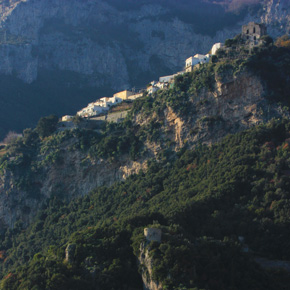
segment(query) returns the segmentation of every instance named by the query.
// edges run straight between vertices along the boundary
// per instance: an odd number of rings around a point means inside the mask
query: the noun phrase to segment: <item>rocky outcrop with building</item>
[[[153,259],[150,255],[148,247],[149,243],[152,242],[160,243],[161,241],[162,234],[162,230],[157,228],[145,228],[144,231],[145,242],[142,242],[140,246],[140,254],[138,258],[139,263],[141,267],[140,266],[142,272],[141,272],[143,283],[143,289],[146,290],[162,290],[163,288],[161,283],[157,281],[156,281],[152,278],[153,274],[152,275],[153,269]]]

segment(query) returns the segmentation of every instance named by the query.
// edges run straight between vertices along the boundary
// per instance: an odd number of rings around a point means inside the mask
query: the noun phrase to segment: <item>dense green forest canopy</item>
[[[138,289],[140,282],[137,272],[133,252],[137,253],[141,242],[143,228],[157,221],[163,232],[170,235],[159,245],[155,244],[150,247],[153,256],[156,260],[155,277],[173,289],[181,283],[188,289],[193,287],[215,289],[227,289],[233,285],[238,289],[278,289],[276,283],[282,287],[288,276],[282,272],[265,272],[254,264],[251,256],[242,252],[238,237],[243,236],[252,253],[273,259],[290,259],[289,244],[289,197],[290,123],[286,120],[272,122],[226,138],[222,142],[211,147],[199,146],[194,151],[188,150],[181,152],[175,161],[166,160],[162,163],[151,162],[147,172],[132,176],[125,181],[108,188],[100,188],[88,196],[73,201],[69,204],[64,203],[57,197],[52,198],[47,207],[39,213],[34,223],[26,229],[22,229],[20,224],[3,234],[1,240],[2,257],[1,265],[4,276],[2,289],[33,289],[28,285],[38,285],[38,289],[78,289],[77,283],[84,283],[90,290],[96,283],[106,289],[128,289],[132,287]],[[77,252],[73,266],[64,262],[65,247],[69,243],[76,244]],[[197,266],[196,278],[192,281],[192,266]],[[224,276],[220,273],[230,271],[231,264],[232,277]],[[95,271],[95,277],[88,274],[91,270]],[[129,281],[120,277],[134,277]],[[166,277],[169,272],[171,276],[170,282]],[[122,283],[114,286],[115,281]]]

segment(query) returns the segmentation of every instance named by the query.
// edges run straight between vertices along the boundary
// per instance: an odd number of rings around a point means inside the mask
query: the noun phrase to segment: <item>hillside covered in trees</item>
[[[288,120],[269,122],[271,123],[225,138],[222,142],[210,147],[200,145],[194,150],[183,150],[174,161],[168,160],[161,162],[150,162],[146,173],[142,172],[110,187],[101,187],[89,195],[66,204],[56,196],[51,199],[46,208],[39,212],[34,222],[27,229],[22,229],[20,223],[12,230],[8,230],[2,237],[1,246],[2,289],[79,289],[83,287],[89,289],[141,289],[141,282],[136,261],[143,236],[143,228],[152,225],[162,229],[164,237],[161,244],[154,243],[148,246],[153,259],[153,277],[171,289],[278,289],[286,289],[289,282],[289,274],[281,270],[264,270],[254,262],[254,257],[259,256],[271,259],[289,260],[289,168],[290,152],[289,139],[290,124]],[[65,249],[68,244],[76,244],[76,253],[72,264],[65,262]],[[250,249],[249,254],[242,251],[243,246],[238,239],[240,235],[244,237],[246,243]]]
[[[290,275],[283,267],[264,268],[259,259],[269,261],[290,261],[289,241],[290,205],[290,150],[289,85],[290,52],[284,38],[275,46],[270,38],[265,38],[263,46],[249,51],[238,38],[226,41],[226,49],[220,51],[209,63],[192,72],[176,78],[173,88],[158,92],[152,96],[145,95],[134,103],[131,111],[122,123],[105,125],[97,130],[79,129],[57,132],[57,120],[54,116],[42,118],[35,129],[25,129],[23,137],[14,141],[1,152],[1,209],[6,210],[7,216],[1,215],[0,251],[1,289],[10,290],[34,289],[142,289],[142,275],[162,285],[162,289],[193,289],[198,290],[245,289],[289,289]],[[108,180],[104,179],[89,193],[74,184],[76,177],[73,172],[76,168],[82,177],[79,181],[94,184],[102,169],[115,174]],[[143,231],[146,226],[162,229],[161,243],[145,241]],[[129,167],[128,162],[141,166],[134,172],[121,179],[117,168]],[[142,254],[151,261],[152,272],[142,262]],[[65,254],[68,244],[73,249],[69,259]]]

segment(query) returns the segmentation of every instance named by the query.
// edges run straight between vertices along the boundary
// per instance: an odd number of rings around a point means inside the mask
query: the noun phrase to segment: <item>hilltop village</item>
[[[130,90],[126,90],[116,93],[111,97],[103,97],[94,102],[88,104],[88,106],[77,112],[77,116],[84,118],[90,118],[107,114],[111,107],[120,104],[124,101],[132,101],[141,97],[146,93],[151,95],[160,90],[171,88],[173,87],[175,77],[192,71],[198,69],[202,65],[209,62],[211,57],[215,55],[219,49],[224,48],[224,44],[219,42],[213,45],[209,53],[205,55],[201,54],[196,54],[186,59],[185,66],[183,70],[174,74],[160,77],[158,81],[152,81],[145,89],[141,89],[137,93],[134,89]],[[260,24],[253,22],[251,22],[246,25],[242,26],[242,37],[250,47],[258,46],[261,42],[260,38],[268,33],[265,24]],[[66,115],[61,118],[62,122],[72,121],[75,116]],[[100,120],[105,120],[108,118],[96,118]]]
[[[201,65],[209,62],[211,56],[216,54],[217,50],[223,47],[223,43],[217,43],[213,45],[210,54],[203,55],[201,54],[197,54],[185,60],[185,69],[172,75],[164,76],[160,77],[158,81],[153,81],[148,85],[146,89],[142,89],[135,93],[133,90],[126,90],[119,92],[115,94],[110,98],[106,97],[101,98],[95,102],[89,103],[87,107],[84,108],[77,112],[77,115],[83,118],[88,118],[100,115],[108,112],[111,107],[120,103],[126,100],[132,101],[143,96],[146,92],[149,96],[161,89],[167,89],[172,87],[174,83],[174,78],[179,75],[192,71],[197,68]],[[62,121],[68,121],[72,120],[74,116],[67,115],[62,117]]]

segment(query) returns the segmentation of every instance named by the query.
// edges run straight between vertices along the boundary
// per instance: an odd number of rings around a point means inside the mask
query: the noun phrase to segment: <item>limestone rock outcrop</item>
[[[141,243],[140,248],[140,254],[138,258],[138,259],[140,266],[143,283],[143,289],[146,290],[161,290],[163,289],[162,285],[159,281],[155,281],[152,277],[153,277],[153,259],[150,255],[148,246],[150,242],[154,241],[155,242],[160,243],[161,241],[162,232],[161,229],[153,228],[145,228],[144,231],[144,235],[146,239],[146,241]]]
[[[68,244],[65,250],[65,261],[69,263],[73,263],[75,258],[76,244]]]

